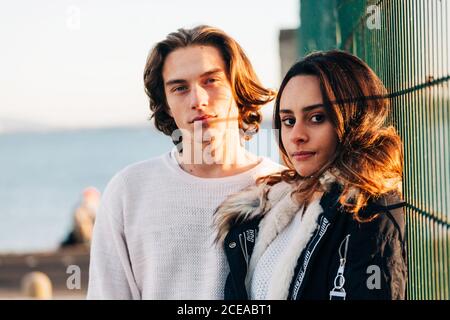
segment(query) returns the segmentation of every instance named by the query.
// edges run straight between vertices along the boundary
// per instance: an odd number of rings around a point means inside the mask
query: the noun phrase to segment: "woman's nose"
[[[291,132],[290,139],[291,142],[296,144],[303,143],[307,142],[309,139],[308,134],[306,130],[305,126],[300,123],[296,123]]]

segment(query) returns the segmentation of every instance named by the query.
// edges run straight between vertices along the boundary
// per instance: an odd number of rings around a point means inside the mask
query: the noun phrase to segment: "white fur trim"
[[[270,187],[270,191],[269,191],[267,196],[268,200],[271,204],[275,204],[277,203],[289,193],[294,190],[292,185],[286,182],[282,181]]]
[[[283,252],[278,263],[273,272],[274,276],[271,280],[268,288],[267,299],[272,300],[283,300],[287,299],[289,292],[289,288],[294,275],[295,268],[299,257],[305,248],[317,228],[319,215],[324,211],[320,205],[320,200],[316,200],[309,205],[300,223],[299,229],[295,232],[289,247]]]
[[[291,190],[291,188],[288,189],[284,188],[282,193],[278,193],[279,190],[273,190],[276,192],[272,194],[274,198],[284,193],[284,197],[277,203],[274,206],[266,215],[260,223],[256,244],[252,253],[246,277],[245,283],[248,293],[250,287],[251,279],[257,264],[262,255],[270,244],[275,238],[292,220],[295,214],[300,209],[300,205],[291,198],[291,192],[285,192]]]
[[[230,196],[220,205],[216,214],[220,216],[221,215],[229,213],[235,213],[243,217],[244,220],[251,218],[259,214],[264,210],[265,206],[264,191],[267,186],[263,184],[256,186],[252,186]]]

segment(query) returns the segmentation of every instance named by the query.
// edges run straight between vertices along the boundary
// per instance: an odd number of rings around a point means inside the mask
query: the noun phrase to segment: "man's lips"
[[[292,153],[292,156],[295,160],[300,161],[306,160],[314,156],[317,153],[310,151],[299,151],[301,152],[296,152]]]
[[[198,116],[194,118],[191,122],[192,123],[196,122],[197,121],[205,122],[209,120],[210,119],[215,118],[218,116],[210,115],[201,115],[203,116]]]

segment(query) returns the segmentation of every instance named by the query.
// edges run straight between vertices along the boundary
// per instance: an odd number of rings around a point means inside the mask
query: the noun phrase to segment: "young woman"
[[[284,160],[289,169],[277,174],[260,178],[258,185],[231,196],[216,210],[215,221],[218,231],[217,241],[223,244],[230,268],[225,288],[225,299],[404,299],[407,274],[404,235],[405,225],[401,197],[401,185],[403,160],[401,140],[393,127],[384,125],[389,109],[385,87],[373,71],[359,58],[342,51],[315,52],[291,67],[281,84],[274,110],[274,128],[280,132],[278,143]]]

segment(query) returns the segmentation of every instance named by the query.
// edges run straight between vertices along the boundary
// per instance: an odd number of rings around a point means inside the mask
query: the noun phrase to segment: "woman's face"
[[[290,79],[283,91],[280,101],[280,107],[279,114],[281,121],[281,135],[282,141],[289,158],[298,174],[303,177],[311,176],[333,157],[336,151],[338,140],[335,129],[325,110],[319,84],[319,80],[317,76],[303,75],[299,75]]]

